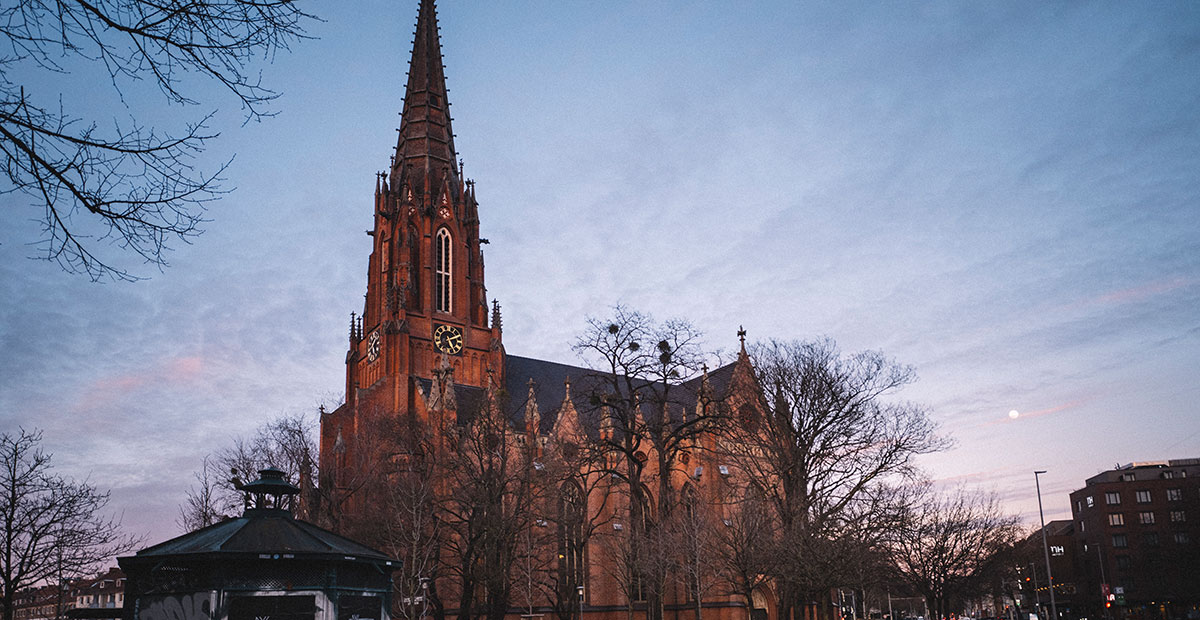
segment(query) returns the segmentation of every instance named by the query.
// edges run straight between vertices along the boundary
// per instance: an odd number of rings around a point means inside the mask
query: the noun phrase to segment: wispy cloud
[[[992,420],[983,423],[981,426],[987,426],[999,424],[1010,424],[1020,422],[1027,419],[1046,416],[1075,408],[1083,404],[1088,401],[1082,400],[1078,400],[1049,408],[1031,411],[1018,411],[1015,417],[1010,413]]]

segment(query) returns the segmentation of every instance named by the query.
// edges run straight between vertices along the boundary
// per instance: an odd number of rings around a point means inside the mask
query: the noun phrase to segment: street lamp
[[[1038,502],[1039,506],[1039,516],[1041,523],[1041,529],[1045,562],[1047,571],[1047,579],[1049,586],[1052,620],[1059,620],[1057,612],[1053,578],[1051,570],[1049,550],[1043,512],[1039,475],[1045,473],[1045,470],[1035,470],[1035,485],[1037,489]]]

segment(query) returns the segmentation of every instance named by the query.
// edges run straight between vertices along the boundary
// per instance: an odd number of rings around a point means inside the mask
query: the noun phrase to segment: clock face
[[[452,354],[457,354],[462,350],[463,344],[463,336],[461,331],[458,327],[450,325],[437,325],[433,333],[433,340],[436,348],[443,353]]]
[[[379,357],[381,349],[381,339],[379,334],[376,330],[369,335],[367,345],[367,353],[368,361],[374,361]]]

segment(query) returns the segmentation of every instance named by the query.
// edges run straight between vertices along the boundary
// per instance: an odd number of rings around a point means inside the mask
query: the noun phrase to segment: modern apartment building
[[[1078,602],[1083,605],[1078,616],[1105,617],[1183,618],[1200,614],[1200,458],[1130,463],[1098,474],[1088,479],[1085,486],[1070,495],[1073,516],[1076,551],[1081,570],[1077,577]]]

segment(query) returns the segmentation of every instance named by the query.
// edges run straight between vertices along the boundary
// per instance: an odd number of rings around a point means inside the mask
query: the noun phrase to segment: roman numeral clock
[[[438,324],[434,329],[432,337],[435,347],[441,352],[446,354],[455,355],[459,354],[462,350],[463,346],[463,335],[461,329],[456,326],[444,324]]]
[[[368,362],[373,362],[379,358],[381,350],[381,338],[377,330],[370,333],[368,338],[367,349]]]

